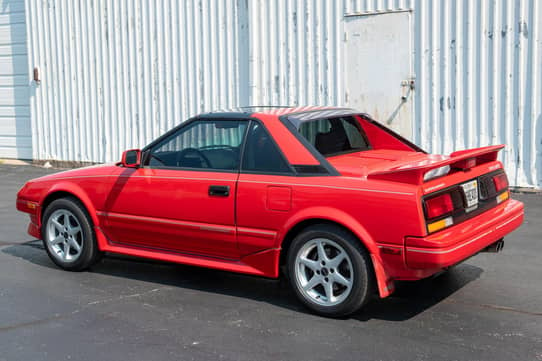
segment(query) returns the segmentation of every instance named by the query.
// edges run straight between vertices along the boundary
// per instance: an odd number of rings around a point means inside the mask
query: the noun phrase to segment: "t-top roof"
[[[291,106],[249,106],[245,107],[241,107],[214,111],[199,115],[199,117],[215,117],[226,116],[230,118],[238,116],[248,117],[248,116],[260,114],[280,116],[288,116],[288,118],[295,118],[298,122],[303,121],[320,118],[355,114],[359,114],[359,112],[352,109],[339,107],[319,106],[303,106],[299,107]]]

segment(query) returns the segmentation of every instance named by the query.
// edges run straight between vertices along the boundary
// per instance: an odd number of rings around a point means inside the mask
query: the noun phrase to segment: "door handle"
[[[208,190],[208,194],[209,196],[213,196],[228,197],[229,195],[230,188],[229,186],[217,185],[211,185]]]

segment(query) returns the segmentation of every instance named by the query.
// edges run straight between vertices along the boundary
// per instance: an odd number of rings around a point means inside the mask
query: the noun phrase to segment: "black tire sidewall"
[[[96,260],[98,253],[93,227],[90,218],[80,202],[72,198],[62,198],[54,201],[46,208],[42,218],[41,234],[44,247],[51,260],[58,266],[66,270],[73,271],[80,271],[86,269]],[[81,227],[83,236],[81,255],[74,261],[69,262],[63,261],[54,256],[48,246],[46,238],[46,230],[47,223],[51,215],[59,209],[65,209],[71,212],[77,219]]]
[[[368,300],[372,291],[372,279],[371,275],[372,268],[370,258],[367,252],[360,244],[359,240],[342,228],[330,225],[318,225],[309,227],[303,231],[293,240],[288,253],[287,263],[288,267],[288,274],[291,286],[298,299],[307,307],[318,314],[328,317],[343,317],[355,312],[361,308]],[[351,292],[343,302],[333,306],[324,306],[316,303],[306,297],[300,289],[296,279],[295,270],[296,257],[299,251],[305,243],[316,238],[324,238],[332,240],[341,246],[347,253],[350,258],[353,269],[354,279]]]

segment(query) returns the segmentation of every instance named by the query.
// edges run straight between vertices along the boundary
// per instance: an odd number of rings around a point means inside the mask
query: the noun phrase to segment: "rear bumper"
[[[405,259],[408,268],[421,270],[440,269],[454,265],[474,255],[489,245],[502,238],[520,226],[523,222],[524,210],[523,203],[511,199],[469,220],[426,237],[405,237]]]

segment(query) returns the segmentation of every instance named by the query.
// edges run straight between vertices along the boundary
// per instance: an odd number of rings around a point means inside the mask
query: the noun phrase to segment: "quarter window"
[[[287,162],[286,162],[279,149],[263,125],[257,122],[253,122],[247,135],[246,145],[243,158],[242,169],[244,171],[270,173],[289,173],[291,170]]]
[[[149,166],[156,168],[164,167],[227,170],[239,170],[240,151],[248,121],[212,120],[204,121],[195,121],[168,137],[151,149],[147,162]]]

